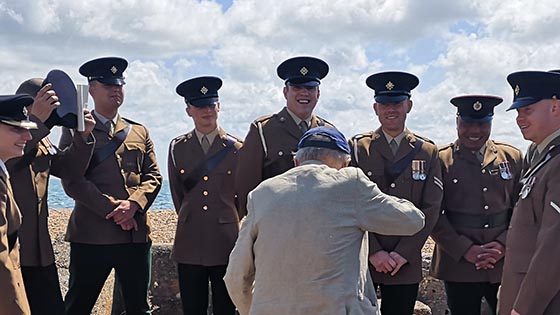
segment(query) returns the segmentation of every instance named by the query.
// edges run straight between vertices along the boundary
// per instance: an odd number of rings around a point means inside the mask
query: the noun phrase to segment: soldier
[[[187,115],[192,118],[195,126],[193,130],[172,140],[170,144],[168,159],[168,169],[171,193],[178,219],[172,257],[177,262],[181,297],[184,314],[206,315],[208,306],[208,280],[211,284],[213,312],[216,315],[235,315],[235,308],[228,294],[223,280],[231,251],[235,243],[239,229],[239,223],[234,185],[238,151],[242,144],[240,140],[226,133],[217,123],[220,106],[218,91],[222,84],[221,78],[213,77],[198,77],[183,82],[177,86],[176,92],[185,98]]]
[[[25,81],[20,85],[16,93],[30,94],[34,98],[34,102],[29,108],[30,120],[37,124],[39,128],[31,130],[32,140],[26,144],[24,157],[9,160],[6,164],[11,175],[11,182],[15,199],[22,213],[22,224],[19,232],[21,267],[27,295],[32,314],[44,314],[46,309],[51,314],[64,314],[64,305],[51,240],[48,229],[48,208],[47,198],[49,175],[54,175],[60,178],[68,178],[74,176],[83,176],[93,149],[94,141],[91,135],[95,122],[90,113],[86,110],[84,115],[87,128],[84,132],[75,132],[72,145],[64,151],[60,151],[49,139],[48,135],[52,126],[49,119],[57,107],[61,105],[51,83],[47,83],[42,87],[43,79],[34,78]],[[75,105],[75,103],[64,103],[64,107]],[[74,151],[74,146],[82,148]],[[69,112],[76,109],[68,108]],[[84,154],[75,154],[80,151]]]
[[[375,100],[373,108],[382,126],[376,130],[356,135],[350,141],[352,152],[352,165],[360,167],[369,178],[378,185],[382,192],[409,200],[425,214],[425,227],[413,236],[386,236],[374,233],[369,234],[369,253],[370,269],[374,283],[379,287],[382,299],[380,312],[384,315],[396,314],[401,315],[412,314],[422,273],[421,250],[437,219],[443,194],[441,178],[441,169],[437,147],[429,140],[413,133],[405,128],[406,117],[412,108],[411,92],[419,83],[418,78],[412,74],[401,72],[382,72],[369,76],[366,81],[367,86],[375,90]]]
[[[30,310],[23,282],[19,261],[18,238],[18,232],[21,222],[21,215],[12,193],[8,172],[5,163],[9,159],[22,156],[24,147],[27,141],[31,140],[29,129],[37,129],[37,124],[28,120],[26,107],[30,106],[33,102],[33,98],[27,95],[8,95],[0,96],[0,227],[0,293],[0,315],[30,315]]]
[[[319,126],[335,127],[331,124],[312,113],[319,99],[320,93],[320,80],[326,76],[329,69],[327,64],[322,60],[311,57],[295,57],[282,62],[277,69],[277,74],[284,82],[283,94],[286,100],[286,106],[278,113],[261,117],[253,121],[240,151],[237,173],[243,176],[236,176],[236,190],[238,194],[241,218],[246,214],[246,208],[247,194],[263,180],[282,173],[294,166],[292,152],[297,151],[297,143],[306,130]]]
[[[151,241],[149,235],[149,225],[146,213],[156,197],[161,187],[162,177],[159,172],[152,142],[146,128],[142,125],[120,116],[118,111],[124,100],[124,82],[123,72],[128,64],[125,59],[116,57],[106,57],[88,61],[80,67],[79,72],[89,79],[89,92],[95,102],[93,115],[97,123],[93,131],[96,140],[94,152],[85,175],[79,179],[61,180],[67,194],[75,200],[75,206],[71,215],[65,239],[70,242],[69,289],[65,299],[66,314],[89,314],[109,274],[113,268],[121,284],[125,307],[127,314],[150,314],[147,296],[150,282],[151,262]],[[69,146],[71,139],[70,130],[64,129],[59,145],[63,149]]]
[[[454,97],[451,102],[457,109],[457,122],[458,139],[453,143],[439,149],[439,155],[442,165],[444,192],[442,207],[443,211],[432,233],[436,245],[432,260],[431,275],[444,281],[447,295],[447,304],[453,315],[473,315],[480,314],[481,299],[484,297],[495,315],[497,303],[497,292],[501,278],[507,228],[513,207],[517,199],[520,188],[519,181],[522,168],[522,155],[519,150],[509,145],[489,140],[495,107],[503,101],[501,97],[474,95]]]
[[[532,141],[526,155],[527,164],[521,178],[522,187],[519,199],[514,208],[506,242],[506,253],[499,299],[499,315],[560,314],[560,297],[559,284],[560,272],[557,267],[560,263],[560,251],[558,251],[558,241],[560,237],[560,162],[560,91],[560,75],[552,72],[523,71],[510,74],[507,79],[514,92],[513,102],[508,110],[517,109],[517,123],[525,139]]]

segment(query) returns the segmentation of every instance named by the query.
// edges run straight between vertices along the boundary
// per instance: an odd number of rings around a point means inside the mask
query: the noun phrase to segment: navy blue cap
[[[311,87],[320,85],[320,81],[328,74],[329,68],[327,63],[320,59],[313,57],[301,56],[288,59],[283,62],[278,66],[277,71],[278,76],[285,81],[286,86],[307,86]]]
[[[27,94],[33,97],[35,97],[40,89],[42,88],[44,79],[40,78],[31,78],[21,83],[17,90],[16,89],[16,94]]]
[[[315,128],[309,129],[301,138],[298,144],[298,149],[309,147],[318,147],[327,148],[344,152],[345,153],[350,154],[350,148],[348,143],[345,137],[341,132],[334,128],[324,126],[320,126]],[[327,139],[321,138],[314,138],[315,134],[316,135],[324,136]]]
[[[47,75],[43,83],[43,85],[50,83],[52,84],[52,90],[54,90],[59,100],[60,105],[51,114],[44,124],[51,128],[54,126],[63,126],[72,129],[77,128],[78,120],[78,114],[77,91],[74,83],[70,77],[63,71],[55,69],[50,71]]]
[[[118,85],[120,86],[125,84],[123,73],[129,64],[126,59],[118,57],[103,57],[101,58],[93,59],[83,64],[79,69],[79,73],[88,78],[88,81],[93,81],[95,80],[108,85]]]
[[[531,105],[544,99],[550,99],[557,98],[560,94],[560,74],[552,72],[536,71],[522,71],[509,74],[507,80],[514,91],[513,103],[507,110],[515,109]]]
[[[17,94],[15,95],[0,95],[0,122],[9,125],[27,129],[37,129],[37,125],[35,122],[29,121],[27,107],[33,103],[33,97],[27,94]]]
[[[555,70],[550,70],[547,72],[558,73],[560,74],[560,69],[553,69]]]
[[[493,118],[494,112],[494,107],[503,102],[501,97],[486,95],[465,95],[455,97],[450,100],[451,104],[457,107],[457,116],[461,117],[464,121],[483,122],[489,121]]]
[[[176,87],[177,94],[184,97],[186,102],[191,105],[197,107],[205,107],[214,104],[219,101],[218,91],[222,85],[222,81],[220,78],[211,76],[204,76],[190,79],[183,82]]]
[[[411,92],[419,83],[419,79],[414,75],[409,73],[396,71],[391,71],[387,72],[382,72],[371,75],[366,80],[366,85],[375,91],[375,101],[378,103],[398,103],[411,97]]]

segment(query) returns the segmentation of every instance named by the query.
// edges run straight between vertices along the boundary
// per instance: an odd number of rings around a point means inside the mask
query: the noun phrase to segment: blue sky
[[[412,131],[432,139],[440,145],[455,140],[455,109],[448,103],[452,97],[462,94],[490,94],[504,97],[504,104],[496,108],[492,137],[500,141],[511,143],[523,149],[527,146],[515,123],[515,113],[505,112],[513,94],[505,79],[508,74],[517,70],[559,68],[560,34],[555,23],[560,2],[548,0],[531,3],[526,1],[468,0],[449,1],[437,0],[300,0],[296,1],[252,0],[220,1],[166,0],[156,1],[140,0],[87,2],[68,0],[0,0],[0,39],[4,44],[0,50],[0,94],[13,93],[21,82],[31,77],[43,77],[52,69],[63,69],[78,83],[87,83],[76,71],[83,62],[96,57],[112,55],[128,58],[126,96],[121,114],[148,126],[155,143],[161,167],[165,168],[169,140],[194,128],[192,122],[185,114],[183,100],[173,91],[180,82],[199,75],[216,75],[222,77],[220,124],[229,132],[243,138],[251,121],[262,115],[278,112],[286,104],[281,93],[283,83],[276,75],[276,66],[285,59],[298,55],[310,55],[326,60],[331,70],[321,84],[321,96],[316,112],[336,125],[347,136],[377,128],[379,124],[371,108],[374,93],[363,82],[372,73],[388,70],[408,71],[417,75],[421,83],[413,92],[414,107],[406,123]],[[59,134],[56,130],[51,137],[55,143]]]

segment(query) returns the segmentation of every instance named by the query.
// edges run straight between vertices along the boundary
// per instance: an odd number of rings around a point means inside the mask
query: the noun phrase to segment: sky
[[[280,111],[286,103],[282,94],[283,81],[276,76],[276,66],[289,57],[305,55],[321,58],[329,64],[330,72],[322,81],[320,98],[315,113],[336,125],[347,137],[379,128],[379,123],[372,109],[374,92],[365,85],[365,79],[373,73],[392,70],[411,72],[420,78],[420,85],[412,92],[413,108],[407,119],[408,129],[443,145],[456,140],[455,117],[456,109],[448,102],[453,96],[468,94],[487,94],[504,97],[504,103],[495,109],[492,138],[518,147],[524,151],[529,143],[522,138],[515,121],[515,111],[505,112],[512,100],[513,92],[506,80],[507,74],[522,70],[547,70],[560,68],[560,37],[557,14],[560,10],[560,1],[434,0],[282,0],[195,1],[191,0],[100,0],[92,1],[70,0],[0,0],[0,94],[13,94],[20,83],[28,78],[45,76],[52,69],[62,69],[78,84],[87,84],[86,79],[78,74],[78,66],[91,59],[104,56],[120,56],[130,61],[126,73],[125,100],[120,110],[122,115],[148,126],[162,170],[166,174],[167,151],[170,140],[193,129],[192,120],[186,115],[184,100],[175,93],[175,87],[184,80],[203,75],[219,76],[225,81],[219,92],[221,101],[220,124],[229,133],[244,138],[252,121],[260,116]],[[51,137],[56,144],[60,131],[54,130]]]

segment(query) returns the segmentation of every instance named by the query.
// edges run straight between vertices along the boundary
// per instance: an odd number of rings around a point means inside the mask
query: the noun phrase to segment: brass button
[[[489,208],[488,204],[487,206],[486,204],[484,207],[484,210],[488,210]]]
[[[395,188],[396,186],[396,184],[395,183],[391,183],[390,186],[391,188]]]
[[[230,171],[229,169],[226,173],[229,175],[233,174],[232,173],[231,169]]]
[[[180,171],[181,174],[184,174],[185,172],[184,168],[183,170],[182,168]]]
[[[206,196],[208,196],[208,191],[203,191],[203,195]]]
[[[489,226],[489,224],[485,224],[484,227],[484,228],[488,228]]]
[[[204,176],[203,179],[204,181],[208,181],[209,179],[209,177],[208,176]]]
[[[206,205],[205,205],[201,208],[205,211],[209,210],[208,209],[208,206]]]
[[[488,190],[487,186],[486,188],[485,186],[482,190],[483,192],[487,192]]]
[[[372,176],[373,172],[372,174],[372,171],[368,171],[367,174],[368,176]]]
[[[484,168],[482,171],[482,174],[485,174],[486,172],[486,170]]]
[[[279,151],[278,154],[279,156],[283,156],[284,155],[283,151]]]
[[[458,179],[454,178],[456,179],[453,179],[453,183],[455,184],[458,183]]]

